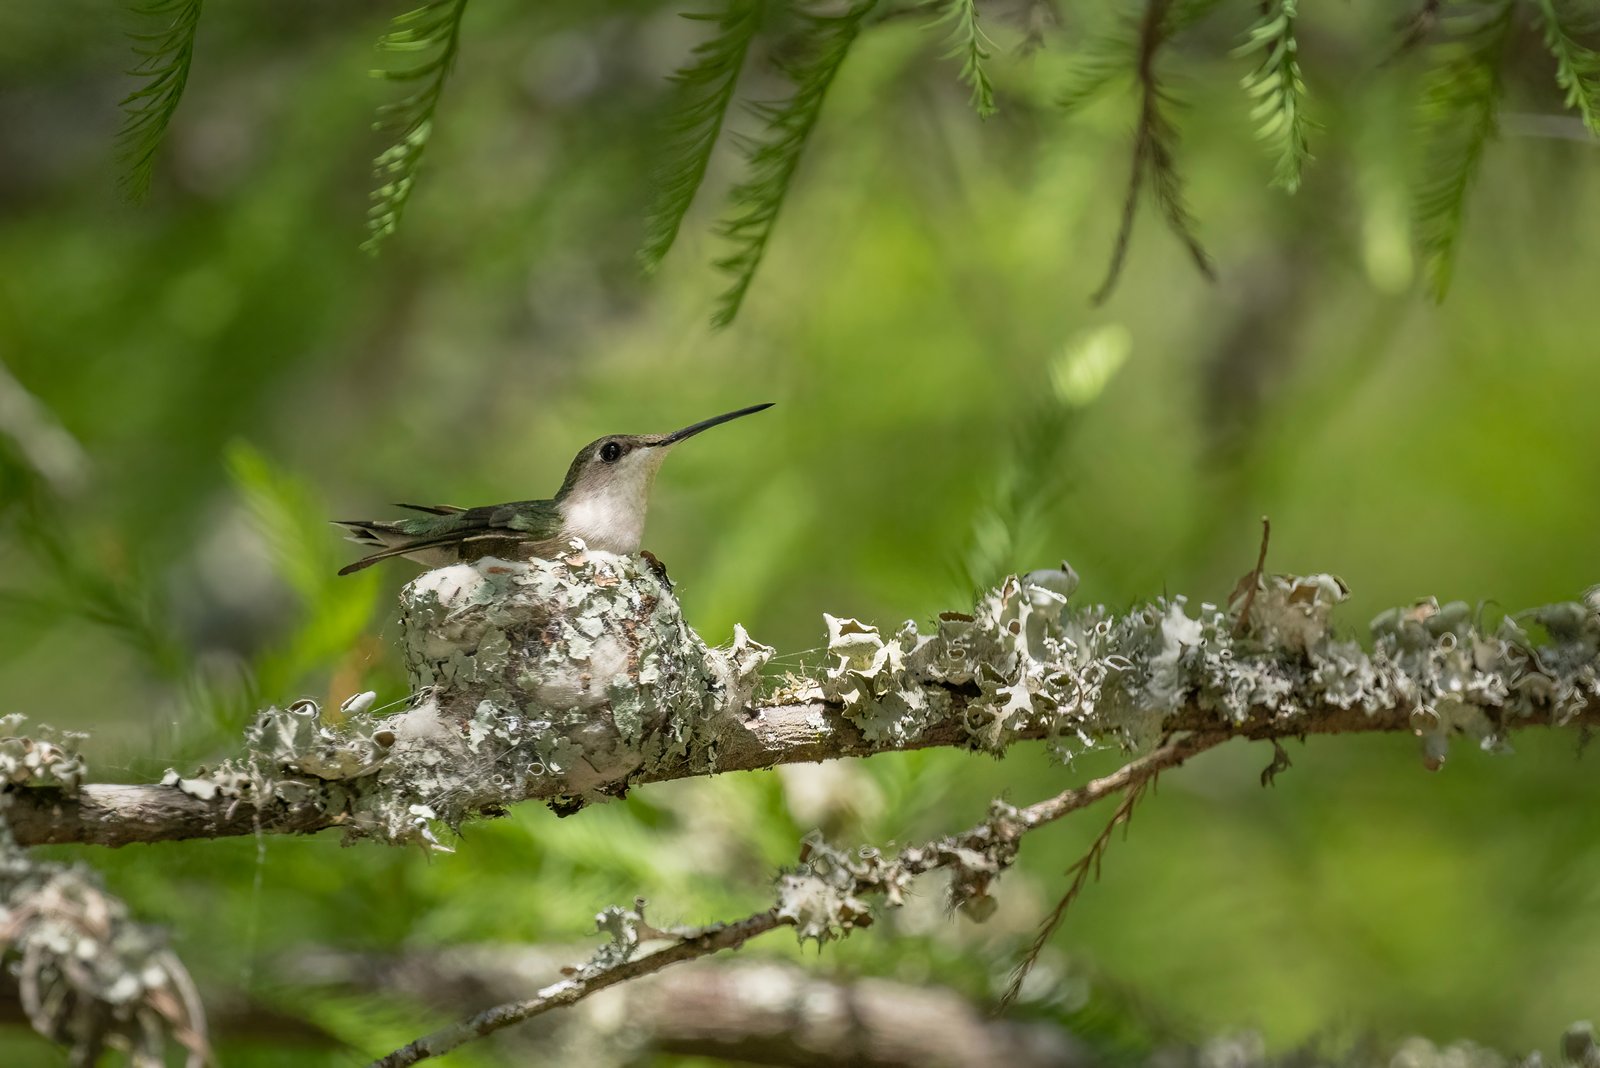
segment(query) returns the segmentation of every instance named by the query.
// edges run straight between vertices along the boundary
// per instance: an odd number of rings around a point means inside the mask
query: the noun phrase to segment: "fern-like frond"
[[[412,88],[399,100],[380,106],[374,126],[376,130],[395,133],[397,139],[374,159],[373,173],[379,184],[372,192],[368,218],[368,237],[361,247],[373,253],[395,232],[414,188],[416,177],[433,129],[435,115],[447,79],[458,53],[460,27],[467,0],[428,0],[422,6],[396,17],[378,43],[380,50],[397,55],[420,54],[424,57],[408,66],[372,71],[374,77],[412,84]]]
[[[1094,35],[1070,58],[1062,84],[1057,91],[1056,102],[1065,113],[1070,114],[1082,109],[1134,74],[1137,68],[1139,40],[1137,19],[1118,18],[1109,28]]]
[[[727,326],[737,315],[762,258],[806,144],[818,120],[827,93],[876,0],[857,0],[847,11],[833,16],[806,14],[801,17],[804,56],[781,67],[794,86],[793,95],[780,103],[752,105],[752,110],[765,127],[756,137],[740,140],[747,162],[747,176],[729,193],[736,213],[718,227],[718,233],[732,242],[734,250],[714,263],[734,279],[722,296],[712,321],[717,328]]]
[[[1547,47],[1557,63],[1556,77],[1559,87],[1565,91],[1565,104],[1577,110],[1590,131],[1600,137],[1600,53],[1577,41],[1575,22],[1556,0],[1536,0]]]
[[[120,182],[131,199],[140,200],[148,193],[156,155],[180,102],[190,73],[203,0],[132,0],[133,15],[144,21],[164,20],[163,30],[131,33],[139,63],[129,72],[143,83],[120,102],[125,116],[117,138],[119,150],[125,169]]]
[[[1444,0],[1422,0],[1415,10],[1395,22],[1395,29],[1401,34],[1400,39],[1386,61],[1386,65],[1413,51],[1433,33],[1440,21]]]
[[[1433,62],[1427,73],[1419,107],[1423,158],[1414,198],[1415,223],[1425,274],[1436,298],[1442,299],[1448,289],[1463,220],[1466,197],[1480,163],[1484,148],[1496,129],[1496,113],[1502,90],[1500,63],[1512,23],[1513,0],[1497,0],[1459,12],[1451,12],[1444,20],[1446,38],[1434,48]]]
[[[1250,114],[1257,126],[1257,135],[1269,148],[1275,159],[1274,184],[1292,193],[1298,189],[1304,164],[1309,158],[1304,107],[1305,89],[1298,60],[1296,30],[1297,0],[1270,0],[1260,19],[1248,30],[1246,42],[1236,51],[1237,55],[1262,54],[1261,64],[1242,80],[1242,86],[1254,104]]]
[[[993,87],[983,64],[992,56],[993,43],[980,27],[976,0],[945,0],[943,13],[936,18],[934,25],[941,26],[949,24],[950,47],[945,58],[961,60],[960,79],[971,91],[971,104],[981,118],[986,118],[996,113]]]
[[[728,0],[720,15],[684,15],[691,19],[717,22],[717,35],[695,47],[691,62],[671,75],[679,96],[666,125],[667,140],[663,160],[655,176],[656,195],[647,217],[645,239],[638,256],[646,272],[657,268],[674,243],[684,219],[700,187],[734,96],[739,76],[761,20],[762,0]]]
[[[1194,221],[1185,204],[1182,178],[1175,161],[1178,133],[1168,114],[1172,101],[1159,80],[1155,65],[1161,49],[1179,23],[1177,18],[1202,6],[1192,4],[1174,14],[1173,0],[1148,0],[1137,30],[1137,79],[1141,102],[1132,155],[1131,169],[1120,224],[1107,274],[1091,300],[1101,305],[1113,292],[1126,261],[1141,192],[1148,178],[1153,195],[1171,231],[1182,241],[1200,272],[1210,281],[1215,275],[1211,260],[1196,234]]]

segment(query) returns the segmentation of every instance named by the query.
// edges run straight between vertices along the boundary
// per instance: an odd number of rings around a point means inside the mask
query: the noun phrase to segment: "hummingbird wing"
[[[337,521],[358,544],[382,546],[381,550],[342,568],[338,574],[349,574],[382,560],[428,550],[462,547],[469,542],[485,540],[519,543],[547,541],[560,535],[563,524],[561,508],[554,500],[534,500],[448,511],[427,510],[428,515],[394,521]]]

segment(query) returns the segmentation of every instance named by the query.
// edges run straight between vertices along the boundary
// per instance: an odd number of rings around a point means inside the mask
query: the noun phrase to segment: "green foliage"
[[[142,199],[149,190],[155,158],[182,97],[192,64],[195,40],[204,0],[133,0],[131,6],[137,18],[166,20],[165,28],[155,32],[136,32],[131,34],[139,61],[130,73],[144,82],[121,101],[125,117],[118,135],[118,146],[125,168],[121,181],[130,198]]]
[[[1260,66],[1242,80],[1242,86],[1255,103],[1250,116],[1257,124],[1257,136],[1268,145],[1276,160],[1274,184],[1292,193],[1298,189],[1304,164],[1309,157],[1303,106],[1305,94],[1297,52],[1298,46],[1296,36],[1297,0],[1269,0],[1260,18],[1249,30],[1246,42],[1235,54],[1263,53]]]
[[[980,27],[976,0],[945,0],[945,12],[936,20],[935,25],[950,24],[950,48],[945,58],[961,59],[961,67],[959,77],[971,90],[971,104],[980,117],[986,118],[996,113],[993,86],[982,64],[990,58],[993,44]]]
[[[675,105],[666,125],[667,143],[663,161],[653,177],[657,195],[648,215],[646,238],[638,256],[645,270],[654,271],[670,249],[703,180],[733,98],[741,71],[761,20],[763,0],[729,0],[720,15],[688,14],[684,18],[716,22],[718,34],[695,48],[691,62],[671,76],[678,90]]]
[[[1081,110],[1133,75],[1137,62],[1139,36],[1137,17],[1119,15],[1107,27],[1091,37],[1071,58],[1056,96],[1057,105],[1068,114]]]
[[[1068,462],[1085,409],[1095,404],[1130,355],[1131,337],[1125,326],[1113,323],[1084,331],[1070,341],[1049,367],[1049,390],[1040,390],[1036,401],[1016,414],[1010,455],[996,470],[987,498],[977,510],[959,563],[963,584],[954,596],[965,599],[995,586],[1007,576],[1055,564],[1049,530],[1060,525],[1059,505],[1072,485],[1072,468]]]
[[[248,506],[254,526],[271,552],[275,570],[295,592],[301,608],[299,621],[278,647],[258,657],[252,667],[254,698],[261,702],[281,702],[290,698],[294,688],[303,685],[307,677],[350,653],[369,624],[377,604],[380,577],[373,571],[340,578],[336,573],[343,559],[326,520],[326,504],[307,483],[272,465],[260,452],[238,441],[227,450],[228,473]]]
[[[1557,64],[1556,76],[1558,85],[1564,90],[1566,106],[1576,109],[1591,132],[1600,135],[1600,52],[1585,46],[1576,39],[1577,29],[1570,14],[1559,5],[1557,0],[1534,0],[1543,25],[1545,42]]]
[[[123,546],[104,541],[93,546],[39,476],[9,455],[9,450],[0,450],[0,530],[29,556],[34,583],[24,588],[9,584],[0,591],[0,615],[9,623],[21,623],[29,633],[25,640],[7,643],[5,654],[22,653],[50,628],[75,619],[110,633],[139,656],[142,665],[156,677],[169,681],[181,681],[190,665],[181,638]]]
[[[379,49],[397,55],[425,55],[412,65],[372,71],[374,77],[413,84],[401,99],[381,106],[373,129],[396,134],[396,140],[373,160],[373,174],[380,184],[372,193],[368,217],[368,237],[362,247],[374,253],[396,230],[414,189],[416,177],[433,131],[435,116],[445,84],[458,53],[460,25],[468,0],[429,0],[424,5],[394,18],[390,29],[378,42]]]
[[[968,597],[994,586],[1008,576],[1055,562],[1037,555],[1041,531],[1048,527],[1049,514],[1063,487],[1063,464],[1074,423],[1072,409],[1048,399],[1019,417],[1010,455],[996,473],[990,497],[976,512],[960,562],[963,584],[958,596]]]
[[[1502,91],[1500,63],[1512,23],[1512,0],[1499,0],[1471,10],[1450,12],[1443,21],[1449,36],[1434,48],[1419,107],[1423,159],[1414,199],[1415,226],[1423,258],[1423,269],[1435,298],[1442,299],[1449,286],[1463,221],[1466,196],[1480,164],[1485,145],[1495,131],[1497,110]]]
[[[779,65],[794,87],[792,96],[779,104],[753,104],[751,109],[765,128],[753,138],[741,139],[747,162],[747,175],[729,194],[736,213],[718,227],[718,233],[733,242],[734,251],[716,261],[716,266],[734,279],[722,296],[712,322],[720,328],[729,325],[737,315],[763,255],[808,140],[820,116],[825,97],[876,0],[859,0],[837,16],[806,14],[801,17],[802,57]]]

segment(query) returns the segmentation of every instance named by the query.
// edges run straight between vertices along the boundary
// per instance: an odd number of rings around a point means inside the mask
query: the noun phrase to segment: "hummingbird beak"
[[[655,443],[655,447],[668,447],[717,425],[773,407],[772,403],[764,403],[713,417],[696,423],[667,435]]]

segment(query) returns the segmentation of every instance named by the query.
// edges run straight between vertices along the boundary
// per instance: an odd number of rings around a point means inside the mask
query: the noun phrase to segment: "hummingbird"
[[[709,418],[665,435],[607,435],[580,449],[555,497],[468,508],[407,504],[395,505],[424,514],[394,521],[364,520],[333,521],[347,532],[347,540],[378,550],[340,569],[339,575],[349,574],[386,559],[403,556],[433,568],[489,556],[508,558],[546,558],[564,548],[570,539],[578,538],[591,548],[624,555],[639,552],[652,483],[671,447],[710,428],[773,406],[767,402]]]

